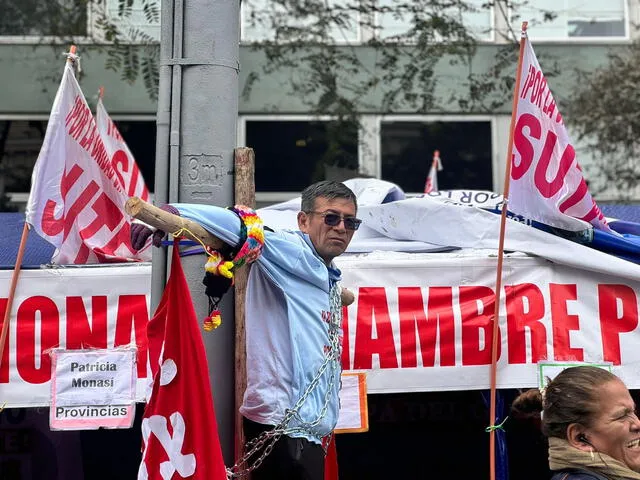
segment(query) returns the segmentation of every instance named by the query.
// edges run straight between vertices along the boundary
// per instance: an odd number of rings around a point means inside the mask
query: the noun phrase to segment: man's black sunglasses
[[[354,231],[357,230],[362,222],[363,221],[355,217],[350,216],[346,216],[339,214],[328,212],[319,212],[311,211],[305,213],[310,214],[315,214],[324,217],[324,223],[329,226],[335,226],[339,225],[341,221],[345,221],[344,222],[345,229]]]

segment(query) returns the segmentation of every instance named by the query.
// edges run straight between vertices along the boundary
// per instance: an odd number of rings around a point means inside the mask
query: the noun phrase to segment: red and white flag
[[[206,354],[198,322],[180,260],[177,244],[174,244],[170,276],[155,314],[148,324],[148,339],[150,363],[153,376],[152,392],[145,409],[142,424],[142,433],[144,445],[138,480],[176,480],[180,479],[207,480],[226,480],[226,469],[223,460],[209,379]]]
[[[33,171],[31,190],[26,209],[26,221],[35,229],[37,233],[56,247],[52,262],[59,264],[81,264],[138,260],[149,261],[152,256],[148,247],[137,252],[131,247],[130,232],[131,219],[124,211],[124,205],[128,197],[113,166],[112,160],[98,132],[95,121],[73,72],[71,62],[67,61],[59,88],[53,104],[43,144]]]
[[[521,80],[518,90],[516,117],[513,138],[511,173],[511,190],[508,207],[513,212],[554,227],[575,231],[590,228],[590,224],[599,229],[610,231],[604,216],[591,196],[576,157],[576,153],[546,79],[541,69],[528,36],[523,32],[524,47],[521,70]]]
[[[123,189],[129,197],[136,196],[146,201],[149,199],[149,192],[147,188],[143,177],[138,167],[134,157],[120,133],[117,127],[104,107],[101,94],[96,107],[96,122],[98,130],[110,158],[114,169]]]
[[[432,162],[429,173],[426,180],[424,189],[424,193],[438,192],[437,171],[441,171],[443,169],[438,149],[437,151],[435,149]]]

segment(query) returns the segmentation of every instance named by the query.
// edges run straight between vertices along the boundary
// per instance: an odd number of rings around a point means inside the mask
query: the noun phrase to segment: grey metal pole
[[[173,39],[173,1],[162,1],[161,8],[161,34],[159,78],[158,106],[156,120],[156,151],[154,189],[154,204],[159,206],[169,201],[169,144],[172,83],[172,66],[167,63],[171,58]],[[151,309],[152,314],[155,310],[161,297],[166,281],[167,259],[166,250],[153,248],[152,253]]]
[[[173,67],[172,73],[169,180],[168,191],[171,202],[175,200],[172,195],[177,192],[177,201],[184,203],[203,203],[222,206],[233,205],[233,154],[235,146],[238,105],[239,41],[239,0],[174,0],[173,35],[168,37],[168,30],[163,29],[161,43],[172,52],[174,56],[165,63]],[[226,463],[232,466],[234,449],[234,330],[233,295],[229,293],[221,304],[223,325],[213,332],[204,334],[221,443]],[[203,319],[208,313],[208,304],[202,283],[205,259],[202,255],[183,258],[183,265],[198,316]],[[173,0],[163,0],[163,6]]]

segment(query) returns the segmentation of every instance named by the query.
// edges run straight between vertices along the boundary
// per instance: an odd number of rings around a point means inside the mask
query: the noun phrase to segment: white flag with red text
[[[35,229],[37,233],[56,247],[52,262],[58,264],[77,264],[132,261],[138,260],[149,261],[152,255],[148,246],[138,252],[132,249],[130,238],[130,218],[123,209],[128,196],[112,164],[112,160],[98,132],[95,121],[73,72],[71,63],[67,62],[52,108],[43,144],[33,170],[30,194],[26,209],[26,221]]]
[[[425,183],[424,192],[425,194],[438,191],[437,171],[439,171],[443,169],[438,150],[435,150],[430,170]]]
[[[521,79],[518,91],[516,119],[513,135],[511,175],[511,190],[508,207],[513,212],[554,227],[574,231],[585,230],[592,225],[596,228],[610,231],[604,216],[591,196],[576,157],[575,151],[554,98],[536,57],[529,39],[525,34],[523,40],[525,44],[523,53]]]
[[[143,177],[138,167],[134,157],[113,121],[107,112],[103,104],[102,98],[99,98],[96,108],[96,122],[98,130],[107,152],[112,161],[112,165],[123,189],[129,197],[136,196],[146,201],[149,199],[149,193]]]

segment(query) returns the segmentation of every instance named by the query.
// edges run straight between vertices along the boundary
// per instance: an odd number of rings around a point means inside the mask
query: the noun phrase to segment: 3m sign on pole
[[[521,80],[518,92],[516,122],[514,126],[511,174],[511,191],[509,201],[509,210],[545,224],[571,231],[585,230],[592,225],[596,228],[610,231],[604,216],[591,196],[576,157],[576,153],[568,134],[558,107],[539,64],[529,38],[525,32]]]
[[[126,215],[123,208],[128,196],[122,177],[114,167],[112,159],[102,140],[93,117],[73,72],[71,63],[67,61],[61,83],[54,101],[42,147],[33,171],[31,190],[26,209],[26,221],[45,239],[56,247],[52,262],[59,264],[75,264],[117,262],[136,260],[150,261],[151,254],[148,246],[138,252],[132,249],[130,241],[130,230],[131,218]]]

